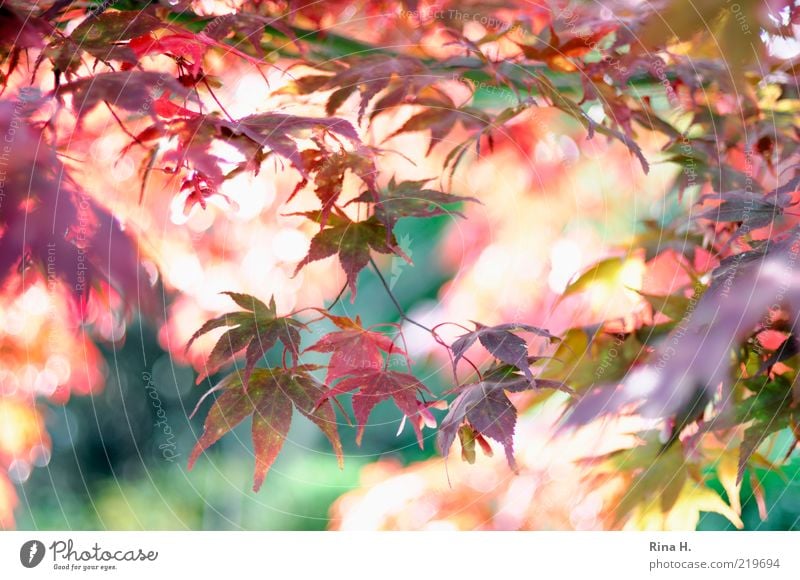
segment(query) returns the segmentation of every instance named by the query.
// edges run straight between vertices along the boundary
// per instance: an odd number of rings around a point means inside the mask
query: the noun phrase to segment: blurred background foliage
[[[569,463],[593,448],[596,430],[567,442],[549,438],[554,409],[524,396],[514,400],[527,409],[518,426],[516,445],[524,473],[515,477],[499,457],[479,459],[476,466],[465,465],[454,455],[447,464],[437,455],[429,431],[422,451],[408,426],[396,436],[401,417],[391,404],[381,404],[371,418],[362,447],[355,446],[355,429],[341,426],[346,466],[340,471],[324,437],[296,412],[289,437],[261,492],[251,491],[253,461],[248,420],[212,447],[189,473],[185,461],[197,440],[209,400],[191,420],[189,415],[210,381],[194,386],[199,357],[187,361],[182,348],[201,322],[231,306],[218,292],[232,289],[265,298],[275,294],[280,311],[331,302],[344,281],[337,265],[315,264],[296,277],[290,275],[306,250],[312,233],[285,216],[280,204],[297,181],[269,167],[256,177],[226,182],[224,193],[237,203],[182,215],[183,205],[173,203],[166,179],[153,176],[146,209],[140,206],[133,159],[116,157],[129,140],[112,122],[90,118],[73,151],[93,162],[73,171],[86,187],[114,199],[131,228],[149,234],[166,288],[163,326],[136,319],[127,324],[99,317],[91,322],[99,350],[83,353],[81,332],[58,337],[75,374],[83,365],[86,385],[72,379],[66,396],[56,386],[49,350],[31,374],[19,363],[20,384],[50,401],[38,406],[49,440],[21,462],[13,448],[13,493],[0,485],[0,507],[16,494],[13,525],[20,529],[244,529],[301,530],[365,528],[380,529],[599,529],[602,498],[581,484],[586,471]],[[453,194],[478,196],[484,204],[464,207],[465,221],[453,216],[401,221],[395,232],[401,246],[414,262],[413,267],[396,258],[378,261],[403,309],[421,320],[495,323],[521,319],[559,330],[640,313],[644,302],[624,292],[565,301],[554,315],[556,299],[574,276],[643,232],[643,223],[670,224],[694,202],[699,191],[688,191],[681,200],[673,184],[681,169],[670,163],[655,163],[646,178],[623,145],[598,136],[589,141],[580,124],[550,107],[541,107],[498,133],[493,151],[469,158],[453,179]],[[739,498],[744,529],[797,529],[800,525],[800,461],[794,459],[779,470],[761,469],[745,479]],[[318,115],[322,101],[296,104],[293,97],[274,100],[263,79],[244,66],[209,53],[206,66],[223,81],[217,92],[235,117],[273,108]],[[361,317],[365,326],[399,320],[373,271],[363,271],[354,304],[346,294],[331,312]],[[427,136],[404,134],[392,140],[392,147],[415,158],[386,157],[384,170],[420,178],[441,176],[442,151],[426,158]],[[446,357],[412,328],[404,328],[417,375],[438,395],[450,388]],[[461,101],[496,113],[515,103],[511,91],[477,86],[473,94],[463,87],[448,87]],[[3,304],[3,340],[16,341],[22,332],[10,332],[13,323],[35,329],[31,305],[39,299],[31,293],[15,305]],[[678,125],[686,121],[657,86],[639,89],[652,108]],[[697,529],[733,529],[728,519],[701,509]],[[161,408],[174,438],[175,459],[168,461],[162,449],[167,439],[156,412]],[[792,437],[787,431],[772,442],[767,458],[775,460],[785,454]],[[394,131],[381,117],[370,130],[375,143]],[[664,141],[645,131],[640,141],[647,152],[657,151]],[[305,190],[290,211],[313,208],[317,200]],[[709,469],[709,485],[730,502],[724,483]],[[3,439],[38,439],[20,430]],[[760,504],[752,483],[761,483],[766,504]],[[42,335],[24,338],[45,351]],[[457,129],[446,141],[452,147],[463,137]],[[332,34],[319,48],[330,48],[338,39]],[[8,514],[0,513],[0,527],[10,526]],[[605,114],[586,103],[586,115]],[[277,75],[273,89],[288,81]]]
[[[344,470],[339,470],[324,436],[305,419],[296,415],[286,446],[269,475],[268,485],[259,493],[252,492],[252,454],[248,420],[212,448],[190,473],[186,469],[186,458],[202,428],[201,412],[192,421],[187,418],[203,389],[194,385],[195,372],[189,367],[175,362],[158,345],[155,330],[142,322],[142,341],[127,341],[120,350],[102,349],[106,367],[114,370],[102,391],[87,397],[75,397],[65,406],[49,406],[44,414],[53,442],[52,458],[46,467],[33,470],[29,480],[19,488],[18,529],[104,529],[123,530],[224,529],[321,530],[329,528],[332,506],[341,495],[362,485],[361,469],[377,461],[406,465],[433,458],[433,468],[445,476],[445,465],[436,456],[431,440],[420,450],[409,427],[395,438],[398,416],[391,404],[382,404],[376,411],[361,448],[354,444],[355,429],[341,428],[346,458]],[[742,519],[747,530],[800,530],[800,460],[794,459],[781,470],[758,470],[768,503],[766,515],[761,512],[747,477],[741,491]],[[447,275],[434,265],[435,247],[449,223],[447,217],[402,224],[408,239],[414,240],[415,267],[395,277],[394,290],[407,311],[436,297]],[[363,275],[357,303],[340,305],[335,308],[362,313],[366,324],[395,319],[396,313],[385,299],[379,281],[371,271]],[[165,442],[164,432],[153,424],[159,420],[142,374],[147,372],[175,437],[177,458],[169,462],[158,447]],[[702,513],[698,530],[736,529],[720,514]],[[419,365],[415,369],[439,394],[448,386],[433,382],[438,375],[431,366]],[[773,460],[784,454],[792,438],[787,431],[769,455]],[[725,491],[713,475],[709,485],[724,495]],[[470,466],[460,476],[468,478]],[[527,446],[521,436],[518,447]]]
[[[203,414],[187,419],[204,389],[193,384],[196,374],[191,367],[175,362],[158,344],[155,330],[142,320],[132,322],[142,327],[141,340],[128,340],[121,349],[102,349],[105,367],[111,369],[104,390],[89,397],[75,397],[66,406],[49,406],[44,414],[53,442],[52,458],[45,468],[33,470],[29,480],[19,488],[19,506],[15,514],[18,529],[110,529],[117,530],[228,529],[323,530],[328,526],[330,505],[343,493],[358,486],[360,469],[369,462],[388,457],[410,463],[434,456],[432,441],[421,451],[410,427],[395,437],[400,418],[391,404],[384,403],[376,410],[361,447],[355,445],[355,429],[341,428],[346,460],[342,471],[320,431],[296,413],[287,443],[271,472],[264,493],[252,492],[252,454],[249,419],[215,445],[190,473],[186,468],[186,458],[202,430]],[[395,268],[392,288],[406,309],[435,298],[448,274],[435,266],[435,247],[449,218],[436,218],[399,225],[400,239],[413,240],[409,247],[415,261],[412,275],[404,264]],[[364,272],[355,304],[346,301],[332,311],[360,312],[365,325],[397,319],[374,272]],[[174,435],[178,457],[168,462],[159,448],[166,440],[146,385],[153,385]],[[426,374],[426,382],[440,393],[444,388],[422,364],[414,370]]]

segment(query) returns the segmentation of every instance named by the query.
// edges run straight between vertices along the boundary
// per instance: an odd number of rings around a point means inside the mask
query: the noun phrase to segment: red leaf
[[[57,95],[71,94],[73,98],[72,106],[78,117],[82,117],[103,102],[122,108],[129,111],[152,114],[151,108],[146,105],[154,100],[156,94],[166,90],[177,95],[183,95],[186,91],[171,75],[148,71],[124,71],[98,74],[88,78],[83,78],[61,86],[57,90]]]
[[[311,136],[314,131],[332,133],[345,138],[357,147],[361,142],[355,129],[350,123],[342,119],[334,118],[320,118],[296,116],[278,113],[264,113],[245,117],[234,122],[221,120],[220,124],[236,134],[243,134],[253,141],[287,159],[299,170],[305,173],[305,168],[296,144],[295,139]]]
[[[426,69],[420,61],[408,57],[360,56],[336,64],[337,72],[328,78],[318,75],[302,78],[294,85],[298,92],[305,93],[335,89],[329,97],[326,107],[327,115],[333,115],[338,111],[351,94],[358,91],[360,95],[358,118],[360,122],[370,101],[382,90],[389,89],[393,95],[392,101],[399,104],[404,96],[417,94],[423,87],[432,84],[437,79],[433,76],[424,74]]]
[[[148,34],[132,39],[129,45],[137,58],[153,54],[168,54],[176,58],[187,59],[190,64],[190,71],[193,76],[197,76],[202,68],[202,58],[209,47],[208,43],[202,41],[199,36],[191,33],[180,32],[161,37],[157,39]]]
[[[200,455],[223,436],[234,428],[253,412],[253,398],[241,388],[237,388],[237,378],[233,375],[229,375],[225,381],[226,385],[223,393],[216,399],[205,420],[204,432],[189,456],[187,468],[191,470]],[[239,381],[238,387],[242,387]]]
[[[0,279],[5,279],[16,266],[23,268],[34,265],[53,273],[75,300],[79,312],[83,313],[91,290],[111,285],[120,294],[136,294],[141,309],[146,310],[154,306],[149,275],[139,260],[141,253],[135,242],[111,214],[78,188],[35,123],[27,118],[38,105],[36,101],[19,98],[19,102],[0,101],[0,133],[14,135],[14,146],[9,148],[5,162],[14,171],[9,171],[4,181],[3,213],[0,217]]]
[[[383,334],[363,329],[359,320],[354,321],[346,317],[328,316],[342,330],[330,333],[324,336],[316,343],[305,350],[329,353],[333,353],[328,366],[326,381],[329,384],[355,371],[367,369],[379,369],[383,367],[384,361],[381,351],[391,354],[406,354],[401,348],[397,347],[391,339]]]
[[[367,369],[354,372],[340,381],[323,396],[320,402],[324,402],[329,398],[351,391],[359,390],[353,397],[353,407],[358,428],[356,441],[360,445],[367,420],[374,407],[382,401],[391,398],[404,415],[409,418],[416,433],[420,448],[424,447],[420,423],[417,419],[422,405],[417,399],[417,393],[430,393],[429,389],[412,375],[383,369]]]
[[[254,13],[230,13],[214,18],[203,31],[205,35],[218,41],[223,41],[233,33],[238,33],[248,40],[258,57],[263,59],[266,55],[261,43],[266,25],[272,26],[296,41],[292,29],[276,19],[270,19]]]
[[[571,57],[581,57],[596,49],[600,41],[617,29],[617,25],[613,23],[596,23],[591,32],[574,36],[563,42],[559,38],[553,28],[550,29],[550,40],[540,48],[527,45],[519,45],[527,59],[545,62],[552,69],[563,72],[573,72],[578,68],[566,58]]]
[[[429,155],[435,146],[446,138],[459,123],[468,129],[483,129],[489,125],[490,119],[484,112],[471,108],[458,108],[449,97],[442,96],[436,102],[430,103],[429,107],[411,117],[398,129],[387,137],[386,140],[403,133],[423,131],[430,131],[431,140],[425,155]]]
[[[78,50],[82,50],[103,61],[117,60],[132,63],[138,63],[138,58],[131,45],[123,43],[149,33],[164,26],[163,22],[157,18],[141,11],[126,11],[112,12],[108,11],[96,16],[91,15],[78,26],[69,37],[68,41]]]
[[[343,467],[343,451],[337,428],[338,424],[334,410],[331,404],[316,405],[324,395],[324,387],[308,375],[300,374],[290,381],[286,380],[281,383],[283,391],[292,401],[297,410],[317,426],[329,440],[337,457],[339,468]],[[301,366],[297,368],[301,370],[308,367]]]
[[[0,74],[0,84],[5,88],[8,78],[16,70],[22,52],[30,48],[39,49],[44,43],[44,38],[52,32],[52,26],[44,20],[36,17],[29,13],[22,15],[4,3],[0,8],[0,52],[3,56],[3,60],[8,62],[7,72]]]

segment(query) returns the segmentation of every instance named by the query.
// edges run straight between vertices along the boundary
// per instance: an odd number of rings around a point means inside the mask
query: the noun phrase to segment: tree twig
[[[398,312],[401,319],[426,331],[432,334],[434,334],[432,329],[427,327],[413,319],[407,316],[403,308],[393,293],[382,273],[372,257],[369,258],[370,263],[376,273],[386,292]]]

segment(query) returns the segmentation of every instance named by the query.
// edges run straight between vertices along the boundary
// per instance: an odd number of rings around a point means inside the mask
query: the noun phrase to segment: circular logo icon
[[[23,544],[20,550],[20,560],[23,566],[27,568],[33,568],[40,564],[45,555],[45,547],[43,543],[37,540],[29,540]]]

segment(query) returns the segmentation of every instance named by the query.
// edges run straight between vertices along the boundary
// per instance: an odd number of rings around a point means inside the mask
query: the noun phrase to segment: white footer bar
[[[236,574],[258,574],[259,578],[336,580],[434,578],[448,579],[515,580],[522,578],[563,578],[565,574],[588,574],[587,578],[641,579],[645,578],[756,579],[800,578],[800,535],[792,532],[610,533],[576,532],[287,532],[0,532],[0,578],[112,578],[116,579],[169,578],[169,574],[196,574],[198,578],[231,578]]]

